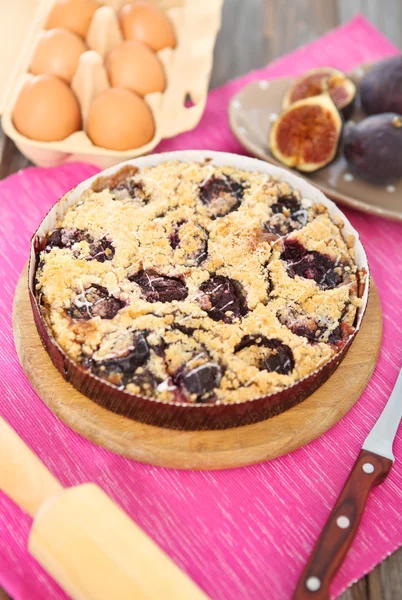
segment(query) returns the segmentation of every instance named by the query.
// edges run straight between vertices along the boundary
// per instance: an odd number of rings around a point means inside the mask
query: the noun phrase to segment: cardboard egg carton
[[[108,150],[94,145],[83,130],[75,132],[62,141],[52,142],[42,142],[29,139],[18,132],[13,125],[12,114],[14,105],[22,87],[31,76],[29,69],[33,54],[55,0],[41,0],[37,7],[22,49],[7,83],[6,96],[3,106],[2,126],[4,131],[14,142],[21,152],[34,163],[41,166],[54,166],[67,162],[82,161],[94,164],[103,169],[125,160],[149,153],[162,140],[192,129],[197,125],[204,111],[213,61],[213,50],[216,36],[220,27],[222,0],[156,0],[156,4],[165,10],[175,29],[177,44],[174,49],[166,48],[156,53],[165,70],[166,87],[163,93],[158,92],[146,95],[144,99],[152,110],[155,123],[155,133],[153,139],[143,147],[125,151]],[[100,0],[103,6],[94,13],[86,40],[89,50],[81,55],[77,70],[71,84],[80,104],[84,129],[90,104],[98,94],[110,86],[104,64],[105,55],[123,40],[116,14],[121,6],[131,0]],[[186,107],[184,103],[189,95],[194,105]],[[15,0],[21,3],[28,0]]]

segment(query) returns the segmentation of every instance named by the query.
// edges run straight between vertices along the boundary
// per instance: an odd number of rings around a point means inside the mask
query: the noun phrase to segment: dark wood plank
[[[399,550],[389,557],[368,575],[368,584],[369,600],[400,600],[402,597],[402,547]]]
[[[342,594],[339,598],[339,600],[375,600],[369,598],[368,593],[368,582],[366,577],[363,578]],[[377,600],[381,600],[380,596]]]
[[[289,2],[277,0],[225,0],[222,15],[222,27],[215,44],[214,65],[211,81],[212,88],[249,71],[263,66],[284,53],[310,41],[338,24],[338,12],[336,0],[293,0]]]
[[[360,12],[365,16],[373,23],[395,44],[402,49],[402,4],[400,0],[338,0],[338,8],[340,21],[345,22]]]
[[[369,574],[343,593],[338,600],[401,600],[402,596],[402,547],[379,565]]]
[[[210,86],[216,87],[231,79],[246,73],[252,69],[262,67],[269,61],[268,44],[263,26],[265,13],[264,0],[226,0],[223,7],[222,20],[222,26],[217,38],[214,55],[214,64]]]
[[[31,162],[19,152],[14,143],[10,138],[6,137],[0,126],[0,180],[7,176],[31,165]]]
[[[293,0],[289,2],[284,2],[280,0],[265,0],[266,9],[265,14],[265,29],[269,45],[268,49],[269,59],[271,60],[304,44],[321,35],[338,24],[338,12],[336,0]]]

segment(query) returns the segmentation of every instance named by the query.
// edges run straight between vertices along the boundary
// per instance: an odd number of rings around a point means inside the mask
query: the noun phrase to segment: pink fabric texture
[[[384,319],[384,330],[381,354],[374,376],[360,400],[345,418],[319,439],[285,457],[251,467],[219,472],[185,472],[147,466],[120,457],[98,447],[73,432],[53,415],[31,389],[19,364],[14,347],[11,323],[12,300],[16,283],[28,255],[29,239],[47,211],[64,192],[96,171],[95,167],[82,164],[70,164],[52,169],[31,168],[14,175],[0,183],[1,218],[0,223],[1,262],[0,327],[1,342],[0,365],[0,413],[66,487],[89,481],[96,482],[186,571],[213,600],[285,600],[290,597],[307,558],[367,434],[387,400],[402,362],[402,335],[400,311],[402,292],[402,225],[348,210],[346,214],[361,235],[381,297]],[[300,73],[310,67],[330,64],[346,71],[361,63],[397,53],[397,49],[363,18],[358,18],[268,66],[211,92],[204,118],[196,130],[163,142],[157,150],[200,148],[238,152],[242,150],[229,132],[226,115],[227,103],[232,94],[248,81]],[[396,463],[387,480],[372,493],[358,535],[332,587],[334,597],[361,577],[402,544],[402,436],[400,431],[395,444]],[[0,582],[15,600],[61,600],[67,597],[29,555],[26,546],[31,520],[0,492]]]

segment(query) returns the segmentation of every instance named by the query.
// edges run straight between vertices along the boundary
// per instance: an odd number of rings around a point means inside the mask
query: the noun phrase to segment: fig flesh
[[[353,110],[356,93],[356,86],[343,72],[331,67],[323,67],[309,70],[296,80],[286,93],[283,100],[282,108],[285,109],[295,102],[302,99],[319,95],[324,92],[328,92],[336,106],[342,113],[345,119],[349,118]]]
[[[370,115],[375,114],[393,112],[402,115],[402,55],[398,55],[381,61],[374,65],[361,81],[360,92],[361,103],[365,112]]]
[[[342,117],[328,94],[317,96],[297,101],[279,115],[278,119],[274,122],[271,128],[269,141],[271,152],[279,161],[287,166],[303,172],[313,172],[330,163],[336,156],[343,125]]]
[[[345,137],[344,152],[350,172],[356,176],[370,183],[387,185],[402,177],[402,116],[392,113],[385,113],[368,117],[347,131]]]

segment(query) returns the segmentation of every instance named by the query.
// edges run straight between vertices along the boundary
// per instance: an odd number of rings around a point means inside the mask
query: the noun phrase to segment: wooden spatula
[[[0,418],[0,489],[34,519],[28,542],[28,550],[46,570],[74,600],[109,600],[113,598],[121,600],[208,600],[206,596],[120,508],[95,484],[88,483],[65,490],[38,458],[25,444],[8,424]]]

